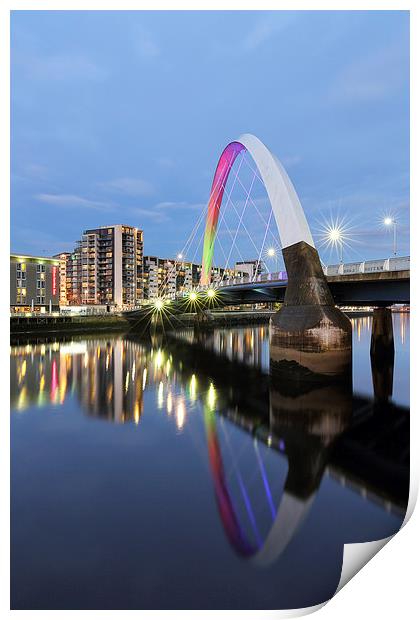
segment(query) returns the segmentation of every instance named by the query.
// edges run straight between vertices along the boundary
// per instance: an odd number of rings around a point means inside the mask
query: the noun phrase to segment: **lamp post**
[[[340,264],[343,264],[343,237],[342,230],[338,227],[334,227],[329,230],[329,239],[333,245],[337,245],[339,248]]]
[[[393,217],[388,216],[384,218],[384,224],[386,227],[393,226],[393,253],[395,257],[397,254],[397,222],[395,218]]]

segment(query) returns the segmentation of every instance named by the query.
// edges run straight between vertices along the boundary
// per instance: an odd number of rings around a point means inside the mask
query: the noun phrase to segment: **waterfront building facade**
[[[81,282],[81,253],[77,247],[73,252],[63,252],[54,256],[56,258],[60,261],[60,307],[80,305],[81,303],[81,293],[82,289]]]
[[[72,269],[71,281],[76,284],[72,287],[74,303],[83,304],[93,305],[100,304],[120,308],[133,307],[143,299],[143,231],[134,227],[123,225],[104,226],[94,229],[85,230],[74,252],[74,262]]]
[[[58,311],[60,302],[60,259],[12,254],[10,258],[10,309],[12,313],[27,312],[33,311],[38,312]]]
[[[154,299],[158,297],[170,298],[174,298],[177,293],[187,292],[199,286],[202,266],[199,264],[184,260],[162,258],[148,255],[144,257],[143,266],[143,286],[145,299]],[[241,271],[213,266],[211,272],[211,282],[216,286],[222,283],[223,280],[244,275]]]
[[[201,266],[187,261],[168,259],[148,255],[144,257],[143,266],[143,286],[145,299],[154,299],[158,297],[165,297],[173,298],[177,292],[182,292],[191,289],[199,284]]]
[[[251,280],[255,279],[261,274],[263,270],[263,266],[261,260],[255,259],[251,260],[241,261],[235,263],[235,270],[239,272],[243,275],[248,276],[248,279]]]

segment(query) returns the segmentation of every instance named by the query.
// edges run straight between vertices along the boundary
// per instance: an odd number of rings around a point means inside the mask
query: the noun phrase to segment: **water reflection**
[[[23,413],[38,410],[55,417],[60,410],[65,418],[81,409],[78,432],[90,434],[110,429],[114,437],[125,431],[148,442],[151,418],[159,437],[178,436],[135,466],[145,449],[128,452],[124,443],[119,453],[112,442],[105,457],[118,467],[130,456],[131,470],[141,472],[143,493],[137,498],[141,506],[149,506],[151,522],[159,521],[159,511],[168,499],[159,495],[154,480],[156,466],[182,443],[182,451],[177,458],[186,458],[182,479],[173,480],[174,488],[195,488],[187,500],[194,522],[206,522],[206,535],[217,549],[221,529],[230,550],[255,571],[247,577],[253,582],[258,574],[285,577],[293,560],[299,574],[310,561],[302,541],[313,535],[328,547],[331,537],[337,537],[337,563],[341,568],[342,543],[374,539],[395,532],[403,520],[408,494],[409,470],[409,410],[392,402],[386,372],[373,363],[369,386],[375,385],[375,395],[355,392],[348,384],[324,386],[302,392],[291,391],[290,386],[274,382],[268,374],[268,327],[254,327],[195,336],[190,330],[172,339],[155,338],[148,342],[130,338],[80,338],[69,342],[20,345],[11,347],[11,402],[18,419],[24,421]],[[209,475],[217,511],[218,527],[209,522],[209,507],[194,504],[197,487],[209,490],[198,473],[199,467],[184,441],[191,441],[205,466],[206,480]],[[354,335],[364,344],[363,357],[363,375],[369,372],[369,324],[365,317],[354,321]],[[307,598],[290,601],[284,593],[276,606],[301,606],[319,601],[311,598],[312,588],[303,584],[300,591],[309,593]],[[398,351],[408,345],[409,323],[403,318],[394,333]],[[331,530],[330,515],[341,508],[355,515],[354,525],[337,523]],[[138,475],[121,499],[118,511],[137,496]],[[217,563],[201,558],[208,579],[217,575]],[[92,424],[93,419],[119,424],[118,430],[109,424]],[[162,565],[166,558],[155,551],[157,567]],[[142,528],[136,525],[135,539],[142,541]],[[338,583],[339,574],[330,580],[332,592]],[[96,474],[99,486],[104,475],[99,468]],[[96,444],[86,458],[95,459]],[[313,515],[318,513],[319,524],[314,528]],[[171,536],[177,537],[177,519]],[[171,509],[176,515],[178,504],[174,502]],[[163,533],[158,528],[154,534],[158,539]],[[35,435],[36,441],[42,441],[43,433]],[[192,542],[191,554],[195,558],[196,548]],[[235,565],[231,579],[240,568]],[[225,598],[219,604],[230,605]],[[79,477],[72,487],[78,488]]]

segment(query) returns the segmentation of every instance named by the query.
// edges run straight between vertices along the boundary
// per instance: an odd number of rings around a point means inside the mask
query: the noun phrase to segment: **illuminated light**
[[[57,268],[58,267],[54,266],[52,268],[52,295],[55,296],[57,292]]]
[[[210,298],[214,298],[216,294],[215,290],[213,289],[208,289],[207,294],[208,297]]]
[[[21,411],[25,409],[27,404],[27,392],[26,385],[25,387],[24,385],[19,394],[17,406],[17,410]]]
[[[186,412],[185,404],[183,400],[179,400],[177,405],[176,412],[176,421],[177,427],[180,431],[181,430],[185,424]]]
[[[136,425],[138,425],[140,417],[140,412],[139,405],[136,401],[134,412],[134,421]]]
[[[336,242],[340,240],[341,238],[341,233],[340,229],[336,228],[332,228],[329,232],[329,237],[332,242]]]
[[[189,297],[190,301],[196,301],[198,297],[197,293],[193,291],[191,293],[190,291]]]
[[[87,368],[88,364],[89,357],[87,351],[84,356],[84,368]]]
[[[135,361],[133,361],[131,374],[131,378],[134,383],[135,376],[135,372],[136,368],[135,365]]]
[[[166,367],[165,368],[167,377],[169,375],[170,369],[171,364],[169,358],[166,363]]]
[[[147,370],[146,366],[143,370],[143,377],[142,386],[143,390],[145,389],[147,380]]]
[[[195,374],[193,374],[190,381],[190,394],[191,400],[195,401],[197,392],[197,380]]]
[[[126,373],[125,384],[125,392],[129,391],[128,390],[129,380],[129,372]]]
[[[163,300],[159,298],[154,301],[154,306],[155,310],[160,311],[163,309],[164,305],[164,300]]]
[[[21,368],[21,376],[22,378],[25,377],[26,373],[26,360],[23,360]]]
[[[46,349],[45,345],[42,345],[41,348],[40,352],[42,356],[43,354],[43,357],[46,353]]]
[[[183,255],[182,253],[178,253],[177,258],[178,260],[182,260],[183,259]]]
[[[51,402],[54,402],[57,392],[58,386],[58,382],[57,367],[56,360],[54,359],[52,364],[51,383],[51,389],[50,394]]]
[[[173,407],[173,402],[172,395],[169,391],[167,398],[167,411],[169,415],[171,415]]]
[[[393,224],[394,223],[394,219],[391,217],[388,216],[384,218],[384,224],[385,226],[389,226]]]
[[[162,351],[159,349],[156,354],[155,357],[155,366],[156,368],[160,368],[162,366],[163,362],[163,358]]]
[[[275,248],[271,247],[267,250],[267,254],[269,257],[273,257],[276,255],[276,251]]]
[[[73,355],[82,354],[87,352],[87,348],[86,344],[82,343],[72,342],[73,343],[66,344],[62,344],[60,348],[60,353],[64,354]]]
[[[207,400],[208,405],[212,410],[215,408],[216,402],[216,391],[214,387],[213,383],[211,383],[208,391]]]
[[[39,388],[39,392],[42,393],[44,389],[45,385],[45,377],[43,373],[40,378]]]
[[[164,382],[160,381],[158,389],[158,397],[157,399],[158,403],[158,407],[161,409],[163,405],[163,401],[164,393],[163,395],[164,389],[163,383]]]

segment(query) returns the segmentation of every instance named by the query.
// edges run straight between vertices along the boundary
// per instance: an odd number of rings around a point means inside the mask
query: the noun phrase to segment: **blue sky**
[[[170,12],[23,11],[11,13],[12,83],[12,172],[11,251],[45,255],[71,250],[83,229],[114,223],[137,225],[145,230],[145,253],[173,257],[184,244],[209,195],[214,169],[223,146],[243,133],[254,133],[282,160],[298,192],[312,229],[316,232],[320,220],[341,216],[352,223],[355,241],[346,251],[346,260],[389,256],[392,250],[392,236],[379,225],[385,212],[392,212],[398,219],[398,253],[409,254],[409,13],[405,12]]]

